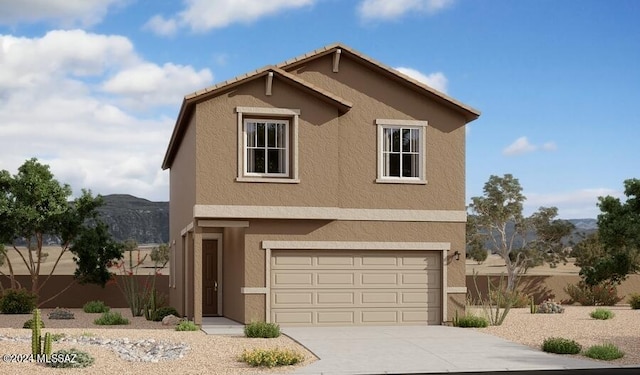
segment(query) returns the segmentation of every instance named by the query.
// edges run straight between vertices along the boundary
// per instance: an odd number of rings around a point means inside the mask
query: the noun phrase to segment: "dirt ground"
[[[490,254],[485,262],[479,265],[476,261],[469,259],[466,260],[466,275],[473,275],[474,271],[481,275],[498,275],[506,272],[505,263],[499,255],[494,254]],[[565,264],[558,264],[556,268],[552,268],[547,264],[527,270],[527,275],[578,275],[580,268],[573,263],[575,259],[573,258],[568,258],[569,263]]]

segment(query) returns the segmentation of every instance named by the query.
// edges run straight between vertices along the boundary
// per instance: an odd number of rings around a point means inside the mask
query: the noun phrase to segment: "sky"
[[[489,0],[131,0],[0,0],[0,168],[14,174],[24,161],[33,157],[50,166],[58,181],[70,184],[77,196],[84,187],[96,194],[129,194],[155,201],[169,200],[169,171],[161,171],[161,163],[184,95],[258,68],[279,63],[337,41],[419,80],[482,112],[480,118],[467,126],[467,199],[483,195],[483,186],[491,175],[514,174],[523,188],[527,216],[542,206],[558,206],[560,218],[596,218],[598,196],[623,197],[623,180],[640,177],[640,122],[637,110],[640,106],[640,1],[630,0]]]

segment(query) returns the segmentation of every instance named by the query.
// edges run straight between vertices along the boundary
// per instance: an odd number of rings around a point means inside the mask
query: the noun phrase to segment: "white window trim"
[[[288,178],[290,174],[290,163],[291,146],[290,137],[290,123],[289,119],[266,119],[254,117],[243,118],[243,176],[247,177],[262,178]],[[285,148],[286,154],[284,162],[284,172],[276,173],[271,173],[267,171],[267,165],[265,165],[265,171],[264,173],[248,171],[248,160],[245,153],[248,152],[248,142],[246,129],[248,124],[266,123],[264,124],[271,123],[284,124],[285,128]],[[269,157],[267,151],[269,148],[265,142],[265,147],[254,147],[257,149],[264,149],[265,153],[265,163]],[[269,137],[266,134],[267,130],[265,127],[265,136]]]
[[[376,119],[375,123],[377,127],[377,176],[376,183],[391,183],[414,184],[426,184],[426,128],[428,125],[428,121],[414,120],[384,119]],[[416,128],[420,130],[420,158],[419,177],[390,177],[384,176],[383,137],[384,127],[395,127]]]
[[[265,107],[244,107],[238,106],[235,110],[237,114],[237,174],[236,181],[241,182],[287,183],[299,183],[298,160],[298,128],[300,109],[277,108]],[[274,116],[289,120],[289,155],[289,176],[279,177],[249,175],[245,174],[245,165],[246,159],[244,145],[244,119],[253,116]]]

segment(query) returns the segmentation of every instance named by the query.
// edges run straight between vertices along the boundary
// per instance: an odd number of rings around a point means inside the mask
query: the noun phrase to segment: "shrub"
[[[518,291],[507,292],[503,290],[495,289],[490,292],[492,300],[496,301],[500,308],[506,308],[509,303],[511,308],[520,308],[529,306],[530,300],[528,296]]]
[[[103,301],[97,300],[95,301],[90,301],[84,304],[83,307],[83,311],[87,313],[102,313],[106,312],[110,310],[110,307],[106,305]]]
[[[634,294],[636,293],[629,295],[628,301],[632,309],[640,309],[640,294]]]
[[[614,314],[611,310],[602,308],[598,308],[596,309],[590,313],[590,316],[595,319],[602,320],[606,320],[614,318]]]
[[[103,313],[100,317],[94,320],[94,324],[101,325],[129,325],[129,320],[125,318],[118,312],[113,312],[109,311]]]
[[[48,316],[49,319],[60,320],[62,320],[75,319],[74,314],[74,313],[67,309],[56,308],[49,313]]]
[[[588,357],[593,359],[604,360],[608,360],[606,361],[617,359],[623,357],[625,353],[616,346],[612,344],[608,343],[606,344],[590,346],[583,354]]]
[[[67,336],[63,333],[52,333],[51,336],[51,340],[54,341],[58,341],[64,337]]]
[[[196,331],[199,329],[197,325],[192,321],[187,320],[183,320],[176,326],[175,330],[178,331]]]
[[[161,307],[157,309],[153,315],[152,320],[155,321],[162,321],[162,319],[166,316],[170,315],[179,316],[179,314],[175,308],[168,306],[164,306],[166,307]]]
[[[555,313],[564,313],[564,307],[562,307],[559,303],[549,300],[543,302],[539,305],[537,309],[537,313],[546,313],[550,314]]]
[[[252,322],[245,326],[244,331],[246,337],[255,338],[275,338],[280,336],[280,326],[274,323],[269,323],[263,322],[257,321],[259,322]]]
[[[578,354],[582,350],[582,346],[573,340],[557,337],[552,337],[544,340],[542,347],[542,351],[546,352],[558,354]]]
[[[622,300],[622,297],[618,297],[616,286],[608,282],[603,282],[597,285],[592,286],[587,284],[583,281],[579,281],[577,285],[570,284],[563,290],[570,296],[572,301],[576,302],[584,306],[597,306],[601,305],[608,306],[613,306]]]
[[[47,366],[57,368],[82,368],[87,367],[93,364],[95,360],[89,353],[72,348],[68,350],[59,350],[53,353],[52,354],[50,360],[46,364]]]
[[[483,328],[487,327],[489,322],[486,318],[472,315],[466,315],[459,318],[458,317],[454,323],[454,326],[465,328]]]
[[[30,314],[36,306],[37,296],[26,289],[7,289],[0,300],[0,311],[5,314]]]
[[[28,329],[32,329],[34,322],[33,318],[29,318],[23,325],[23,328]],[[44,322],[42,320],[41,323],[41,328],[45,328]]]
[[[276,348],[277,349],[261,349],[247,350],[241,355],[240,360],[247,363],[252,366],[265,366],[270,368],[276,366],[284,366],[293,365],[302,362],[304,359],[304,355],[296,351]]]

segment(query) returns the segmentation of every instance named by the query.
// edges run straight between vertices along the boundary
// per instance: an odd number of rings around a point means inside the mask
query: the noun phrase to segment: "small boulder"
[[[162,325],[177,325],[181,320],[181,318],[177,317],[174,315],[171,314],[166,316],[162,319]]]

